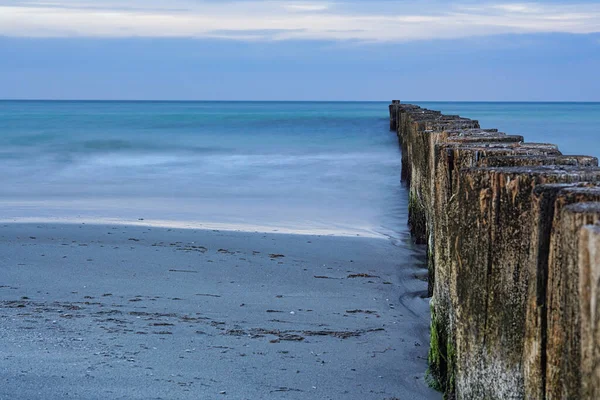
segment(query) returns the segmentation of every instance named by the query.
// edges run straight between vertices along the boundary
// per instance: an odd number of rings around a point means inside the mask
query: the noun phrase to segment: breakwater
[[[596,157],[563,155],[555,145],[546,143],[527,143],[522,136],[508,135],[495,129],[482,129],[477,121],[394,101],[390,106],[390,129],[397,133],[402,151],[402,178],[409,186],[409,225],[415,241],[428,246],[429,292],[431,296],[431,340],[429,354],[429,379],[449,398],[467,399],[490,398],[526,398],[547,399],[570,398],[600,399],[600,303],[596,300],[600,291],[600,170]]]

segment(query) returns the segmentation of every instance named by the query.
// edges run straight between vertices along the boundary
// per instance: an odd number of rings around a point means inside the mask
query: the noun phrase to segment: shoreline
[[[88,217],[80,218],[66,217],[62,218],[42,217],[15,217],[17,218],[0,219],[0,225],[19,224],[42,224],[75,225],[80,224],[102,226],[100,225],[179,229],[190,230],[197,230],[254,233],[263,233],[314,236],[359,237],[378,239],[387,239],[391,236],[366,227],[362,228],[345,229],[341,227],[329,228],[319,228],[314,226],[308,226],[303,229],[297,227],[293,228],[285,225],[267,225],[223,223],[200,221],[157,219],[150,219],[140,218],[136,219],[116,218],[92,218]]]

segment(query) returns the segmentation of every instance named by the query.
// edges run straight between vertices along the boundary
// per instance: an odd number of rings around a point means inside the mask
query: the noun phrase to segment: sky
[[[467,101],[600,101],[600,0],[512,2],[508,1],[334,0],[326,1],[228,0],[59,0],[38,1],[0,0],[0,99],[246,100],[388,100],[393,99]]]

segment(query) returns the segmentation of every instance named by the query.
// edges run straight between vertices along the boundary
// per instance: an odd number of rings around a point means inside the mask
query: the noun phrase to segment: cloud
[[[243,40],[346,40],[372,42],[406,41],[426,39],[448,39],[497,34],[557,32],[582,34],[600,32],[600,4],[593,2],[574,4],[569,2],[493,3],[453,5],[429,1],[425,4],[371,0],[367,4],[353,0],[333,0],[325,2],[258,0],[235,1],[149,0],[131,0],[126,3],[107,0],[59,0],[51,2],[33,1],[0,0],[0,35],[18,37],[183,37],[206,38],[216,37]]]
[[[327,4],[290,4],[283,6],[286,8],[293,11],[309,12],[322,11],[329,9],[331,7]]]
[[[540,10],[532,4],[498,4],[491,7],[499,10],[507,12],[516,13],[530,13],[535,12]]]

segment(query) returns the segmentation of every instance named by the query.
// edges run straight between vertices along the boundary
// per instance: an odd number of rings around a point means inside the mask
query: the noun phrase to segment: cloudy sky
[[[36,1],[0,0],[0,98],[123,99],[387,100],[398,97],[413,100],[545,100],[600,101],[600,1],[465,1],[459,2],[380,0],[283,1],[271,0],[204,1],[200,0],[78,0]]]

